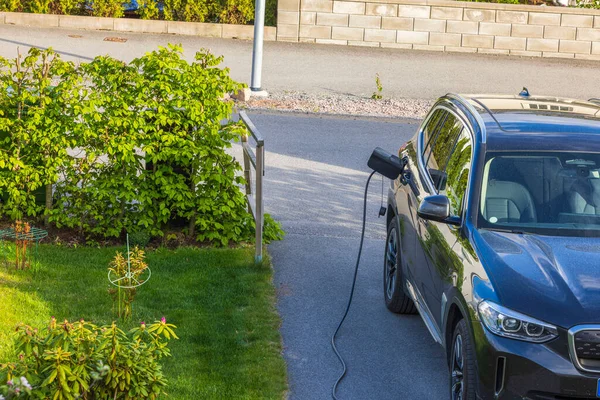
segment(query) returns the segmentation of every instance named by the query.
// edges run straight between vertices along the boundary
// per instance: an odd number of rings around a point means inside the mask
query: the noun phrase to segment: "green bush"
[[[0,139],[0,176],[0,192],[7,200],[0,206],[0,213],[14,219],[45,216],[47,222],[98,237],[122,237],[125,232],[145,231],[152,236],[162,236],[173,220],[186,221],[188,237],[218,245],[253,240],[254,221],[247,209],[247,200],[240,188],[245,184],[239,163],[226,151],[245,128],[241,123],[227,122],[233,112],[233,102],[222,100],[227,93],[239,90],[243,86],[232,80],[227,69],[217,68],[223,60],[205,50],[198,52],[191,64],[184,59],[181,47],[170,45],[126,63],[109,57],[98,57],[88,64],[78,66],[61,60],[50,50],[31,49],[27,57],[13,61],[0,58]],[[265,238],[279,237],[280,228],[268,218],[265,224]],[[36,192],[46,187],[45,206],[36,201]],[[75,149],[76,154],[68,154],[68,148]]]
[[[141,19],[152,20],[159,19],[160,15],[159,5],[157,0],[138,0],[138,14]]]
[[[232,24],[252,24],[254,20],[254,1],[250,0],[138,0],[138,7],[137,14],[142,19],[156,20],[160,19],[178,21],[223,23]],[[0,0],[0,11],[42,13],[49,14],[78,15],[82,14],[103,17],[119,18],[124,16],[123,0]],[[265,14],[265,26],[276,26],[277,10],[277,0],[267,0]],[[161,14],[159,7],[159,1],[163,4],[163,11]]]
[[[268,26],[277,26],[277,0],[266,0],[265,9],[265,25]]]
[[[22,4],[20,0],[0,0],[0,11],[5,12],[22,12],[23,10]]]
[[[45,14],[49,13],[50,9],[50,0],[23,0],[24,8],[25,12]]]
[[[226,0],[219,17],[219,21],[226,21],[231,24],[238,24],[242,25],[247,24],[254,19],[254,13],[255,9],[253,0]]]
[[[123,2],[122,0],[93,0],[86,4],[90,7],[85,7],[91,10],[89,14],[96,17],[109,17],[116,18],[123,17],[124,13]]]
[[[600,9],[600,0],[592,0],[588,1],[584,0],[577,0],[576,5],[580,8],[585,8]]]
[[[173,330],[175,326],[167,323],[164,319],[147,326],[144,323],[126,333],[115,325],[100,327],[82,320],[72,323],[65,321],[59,325],[53,317],[47,329],[38,329],[22,324],[17,327],[16,360],[0,366],[0,394],[12,398],[15,384],[23,386],[30,396],[21,396],[27,398],[60,399],[91,398],[100,400],[107,399],[156,399],[163,394],[167,383],[159,363],[162,358],[171,355],[167,345],[172,338],[177,338]]]
[[[49,7],[49,13],[54,14],[71,15],[78,14],[82,13],[82,5],[79,0],[51,0]]]

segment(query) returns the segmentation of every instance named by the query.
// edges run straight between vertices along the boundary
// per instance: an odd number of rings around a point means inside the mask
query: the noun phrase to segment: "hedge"
[[[145,19],[159,19],[179,21],[224,23],[231,24],[252,24],[254,17],[254,0],[132,0],[129,4],[119,0],[0,0],[0,11],[71,15],[86,15],[117,18],[127,16]],[[277,0],[266,0],[265,21],[266,26],[276,26],[277,10]]]

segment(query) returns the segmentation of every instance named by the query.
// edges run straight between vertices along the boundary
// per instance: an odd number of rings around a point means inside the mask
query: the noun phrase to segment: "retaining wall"
[[[600,60],[600,10],[558,7],[466,2],[439,0],[279,0],[277,40],[282,41],[303,42],[425,50],[497,54],[510,54],[524,56],[590,59]]]

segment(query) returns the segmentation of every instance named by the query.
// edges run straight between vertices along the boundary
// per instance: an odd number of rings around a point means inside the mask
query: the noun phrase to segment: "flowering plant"
[[[32,387],[24,376],[19,377],[21,378],[14,377],[12,380],[8,380],[4,386],[0,386],[0,400],[8,400],[19,397],[26,397],[32,394]]]
[[[73,399],[77,398],[92,399],[157,399],[163,394],[166,383],[159,360],[170,355],[167,343],[173,338],[177,338],[174,325],[167,323],[165,318],[148,325],[143,322],[137,327],[127,332],[122,331],[114,324],[100,327],[82,320],[73,323],[65,321],[59,324],[53,316],[47,329],[39,330],[24,324],[18,325],[16,346],[17,360],[0,366],[0,400],[19,397],[30,398]]]

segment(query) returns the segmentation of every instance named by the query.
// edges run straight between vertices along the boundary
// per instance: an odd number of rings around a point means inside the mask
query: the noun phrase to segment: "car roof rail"
[[[447,93],[446,97],[454,100],[460,103],[469,110],[473,116],[476,120],[479,126],[482,138],[482,143],[486,143],[486,132],[485,125],[481,116],[479,112],[475,108],[469,101],[468,99],[463,96],[459,94],[451,93]],[[474,97],[470,99],[475,101]],[[482,104],[481,103],[477,101],[478,104]]]
[[[592,98],[588,99],[588,102],[595,103],[593,104],[600,105],[600,98]]]
[[[486,111],[496,123],[499,129],[504,132],[511,132],[508,130],[504,129],[493,113],[484,103],[479,100],[475,98],[472,98],[472,101],[474,101]]]

